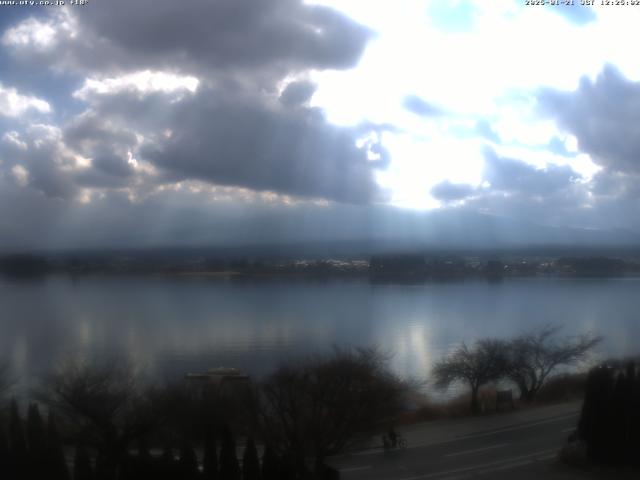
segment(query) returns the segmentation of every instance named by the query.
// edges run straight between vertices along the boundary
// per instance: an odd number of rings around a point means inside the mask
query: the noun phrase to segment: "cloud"
[[[580,26],[588,24],[597,20],[597,15],[592,7],[582,5],[577,3],[573,5],[561,5],[562,8],[550,8],[553,12],[563,17],[568,21],[573,24]]]
[[[419,116],[426,117],[431,117],[443,115],[443,111],[438,107],[431,104],[427,102],[421,98],[415,95],[410,95],[404,98],[403,104],[404,108],[409,111]]]
[[[555,226],[594,227],[605,224],[600,216],[603,207],[602,198],[591,194],[593,183],[587,181],[567,165],[548,164],[541,168],[527,163],[521,160],[500,155],[491,148],[486,147],[484,152],[485,162],[480,186],[476,186],[445,181],[435,185],[431,191],[432,196],[449,207],[450,211],[476,212],[530,222],[541,225]],[[608,227],[620,225],[621,216],[611,215],[606,223]]]
[[[25,151],[28,147],[25,142],[21,140],[20,135],[17,131],[13,130],[5,133],[2,138],[2,142],[7,144],[14,148],[17,148]]]
[[[116,77],[100,79],[87,78],[81,88],[73,93],[73,96],[79,99],[86,100],[93,96],[100,95],[112,95],[124,91],[133,91],[143,94],[160,92],[165,93],[183,92],[185,91],[193,93],[197,90],[199,84],[199,80],[193,76],[181,75],[158,71],[144,70]]]
[[[501,42],[502,36],[482,37],[497,16],[464,0],[436,11],[431,25],[417,16],[410,30],[399,24],[407,38],[387,51],[382,37],[397,35],[396,27],[382,31],[357,73],[321,71],[355,68],[374,33],[337,11],[301,0],[193,0],[189,7],[167,0],[95,2],[82,9],[40,9],[37,16],[17,19],[2,33],[4,84],[0,90],[0,180],[0,243],[30,238],[60,245],[83,245],[222,241],[229,243],[241,236],[282,239],[333,235],[331,228],[341,222],[353,238],[366,236],[377,220],[398,232],[395,209],[371,215],[387,198],[376,180],[400,190],[412,184],[422,197],[432,172],[474,184],[440,182],[430,194],[451,210],[469,210],[527,219],[544,224],[620,225],[638,212],[640,87],[609,67],[594,81],[584,80],[574,93],[548,89],[537,92],[540,109],[570,136],[558,132],[551,123],[529,118],[529,100],[536,92],[527,90],[539,80],[476,68],[472,88],[451,86],[469,81],[469,72],[486,60],[503,66],[505,59],[472,54]],[[325,95],[355,111],[376,104],[367,120],[350,127],[331,124],[317,105]],[[413,61],[394,63],[392,57],[401,45],[438,45],[447,38],[443,55],[424,51],[430,60],[446,62],[451,67],[426,71]],[[454,176],[451,167],[439,169],[435,160],[427,167],[418,160],[427,144],[440,144],[431,158],[461,158],[460,170],[474,169],[471,175]],[[605,168],[590,181],[571,170],[588,156],[574,154],[574,136],[581,151]],[[385,81],[387,73],[400,80],[383,98],[375,81],[363,89],[361,78]],[[555,10],[578,23],[589,20],[593,10]],[[479,148],[487,141],[497,150],[486,150],[484,171],[480,172]],[[400,158],[386,177],[377,173],[391,163],[388,148]],[[410,92],[402,106],[418,118],[401,113],[398,98]],[[528,32],[506,20],[507,31]],[[577,30],[558,18],[554,26]],[[517,72],[541,72],[529,64]],[[317,203],[330,206],[306,209],[298,206]],[[524,56],[550,65],[548,57]],[[331,82],[354,87],[331,90]],[[15,216],[25,219],[22,225],[10,225]],[[536,167],[518,158],[539,162]]]
[[[57,30],[52,23],[33,17],[29,17],[16,25],[7,29],[2,37],[2,43],[6,46],[13,48],[33,48],[37,50],[43,50],[48,49],[56,43]]]
[[[284,105],[289,106],[301,105],[309,101],[316,90],[317,85],[312,82],[306,81],[295,81],[288,84],[280,96],[280,100]]]
[[[141,95],[137,89],[116,89],[98,94],[87,94],[88,108],[62,128],[52,127],[47,139],[42,139],[43,134],[9,132],[4,139],[4,148],[15,164],[20,163],[29,173],[27,185],[53,197],[72,198],[86,189],[130,189],[133,195],[185,180],[196,180],[215,185],[238,187],[287,195],[352,203],[367,203],[383,199],[383,194],[375,180],[375,170],[389,165],[389,154],[379,143],[377,125],[363,125],[353,128],[330,125],[319,109],[301,105],[291,108],[270,95],[253,92],[242,94],[204,87],[186,96],[174,97],[170,90]]]
[[[621,73],[611,66],[607,66],[598,76],[595,81],[583,78],[578,89],[572,93],[549,89],[541,90],[538,99],[542,112],[556,119],[558,126],[577,137],[579,150],[589,154],[595,163],[611,171],[627,173],[640,173],[640,83],[627,80]]]
[[[358,130],[330,125],[319,110],[312,108],[287,109],[253,98],[222,95],[215,90],[202,89],[197,95],[183,101],[167,113],[167,120],[171,134],[146,143],[139,150],[140,157],[173,174],[178,179],[198,179],[221,185],[239,186],[257,190],[271,190],[279,193],[357,203],[374,201],[379,192],[374,177],[374,163],[367,158],[375,146],[357,148]]]
[[[483,118],[476,123],[476,127],[475,132],[480,135],[484,138],[498,144],[502,143],[502,142],[499,136],[488,121]]]
[[[315,90],[315,84],[299,78],[309,78],[309,70],[346,69],[356,65],[373,32],[333,9],[296,0],[218,0],[214,2],[197,0],[188,9],[171,0],[144,0],[134,3],[116,0],[108,5],[96,2],[83,9],[52,9],[50,13],[24,20],[6,30],[1,40],[16,62],[49,65],[53,71],[71,71],[84,76],[72,97],[84,105],[85,111],[67,117],[65,124],[58,127],[62,135],[55,147],[83,160],[75,169],[51,170],[80,189],[138,189],[142,191],[185,179],[283,194],[364,204],[381,198],[374,171],[389,163],[388,152],[376,141],[359,142],[372,129],[339,127],[329,124],[320,110],[307,105]],[[30,144],[23,161],[29,172],[29,186],[35,186],[36,177],[26,158],[37,150]]]
[[[560,16],[570,24],[578,26],[582,26],[597,21],[598,17],[594,8],[591,6],[582,5],[581,1],[577,0],[574,2],[565,4],[561,2],[556,5],[546,5],[545,11]],[[531,11],[541,7],[531,6],[527,6],[522,0],[512,0],[515,7],[520,9],[525,12]]]
[[[108,190],[92,196],[89,202],[72,201],[47,197],[30,188],[24,188],[5,176],[0,176],[0,248],[34,248],[141,247],[174,245],[219,246],[237,246],[245,244],[310,242],[325,238],[331,240],[342,237],[359,239],[369,224],[367,213],[376,207],[369,206],[317,205],[311,202],[286,202],[266,193],[262,194],[234,188],[205,186],[196,182],[182,182],[155,189],[142,197],[132,200],[128,190]]]
[[[50,198],[67,199],[73,198],[77,192],[77,187],[68,174],[75,169],[77,165],[74,157],[63,144],[61,131],[56,126],[41,124],[36,124],[27,128],[22,136],[15,132],[10,136],[5,136],[0,144],[0,157],[3,161],[1,167],[11,174],[7,176],[14,181],[18,186],[35,190]]]
[[[460,184],[452,183],[448,181],[440,182],[432,188],[430,192],[432,196],[438,200],[446,202],[450,202],[462,200],[474,194],[476,189],[472,186],[467,184]]]
[[[485,167],[483,173],[483,180],[489,183],[491,189],[504,192],[515,192],[533,195],[549,195],[571,186],[581,177],[568,166],[560,166],[553,164],[547,164],[545,168],[539,169],[520,160],[500,157],[492,149],[485,149]]]
[[[20,165],[14,165],[11,170],[14,177],[19,186],[23,187],[27,185],[29,181],[29,172],[24,166]]]
[[[640,199],[640,174],[628,174],[617,172],[610,172],[602,171],[593,176],[592,183],[592,191],[595,195],[611,199],[636,200]]]
[[[32,96],[20,94],[15,88],[5,87],[0,83],[0,115],[4,115],[10,117],[19,117],[30,111],[42,113],[48,113],[52,111],[51,106],[45,100]]]
[[[569,167],[549,164],[542,169],[517,159],[502,156],[489,148],[484,149],[485,162],[481,186],[475,188],[470,185],[443,183],[436,186],[432,192],[435,198],[454,205],[460,200],[455,209],[470,212],[477,212],[536,223],[541,225],[558,226],[593,227],[604,224],[599,217],[601,205],[598,198],[589,195],[592,185]],[[609,225],[616,224],[611,216]]]
[[[98,109],[90,109],[82,114],[77,116],[64,127],[63,134],[65,143],[70,147],[87,157],[93,156],[93,151],[103,146],[109,145],[120,149],[124,152],[133,148],[139,143],[133,129],[118,125],[117,122],[111,121],[106,112],[102,112]]]
[[[558,137],[554,135],[551,139],[546,147],[549,152],[565,157],[576,157],[578,152],[573,152],[568,150],[565,142]]]
[[[98,112],[90,110],[76,117],[66,125],[62,133],[65,145],[79,155],[87,159],[88,163],[73,173],[72,178],[75,183],[83,187],[106,188],[118,188],[130,184],[135,173],[134,166],[130,159],[132,153],[139,144],[138,138],[131,128],[112,121],[107,116],[100,116]]]
[[[299,0],[220,0],[214,1],[196,0],[187,8],[172,0],[139,0],[134,3],[124,0],[114,0],[108,3],[95,2],[82,9],[62,9],[65,13],[54,12],[47,18],[26,20],[8,30],[3,37],[3,43],[11,48],[16,57],[28,60],[36,51],[56,53],[49,58],[60,67],[72,68],[79,71],[115,74],[133,70],[177,70],[198,76],[216,74],[249,74],[257,81],[256,72],[261,71],[261,80],[281,78],[291,72],[312,69],[343,69],[355,66],[372,34],[369,30],[330,8],[306,4]],[[63,52],[55,47],[63,42],[66,48]]]
[[[434,25],[448,32],[465,32],[469,31],[473,28],[478,8],[474,5],[472,0],[459,0],[455,2],[432,2],[429,9],[429,15]]]

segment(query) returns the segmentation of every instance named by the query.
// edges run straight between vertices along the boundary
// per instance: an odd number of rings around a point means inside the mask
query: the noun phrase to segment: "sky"
[[[633,47],[640,41],[640,6],[528,6],[521,0],[266,0],[136,0],[89,1],[84,5],[0,5],[0,249],[252,244],[285,242],[420,237],[440,228],[473,242],[473,232],[460,226],[471,219],[490,218],[492,225],[509,223],[526,239],[534,228],[573,229],[563,241],[578,241],[583,230],[640,233],[640,66]]]

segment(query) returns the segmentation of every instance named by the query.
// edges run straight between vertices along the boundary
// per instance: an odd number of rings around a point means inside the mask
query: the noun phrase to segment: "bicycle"
[[[393,450],[403,450],[407,449],[408,445],[407,440],[403,436],[399,434],[395,434],[395,439],[391,437],[391,436],[387,434],[383,434],[382,437],[383,444],[383,448],[385,452]]]

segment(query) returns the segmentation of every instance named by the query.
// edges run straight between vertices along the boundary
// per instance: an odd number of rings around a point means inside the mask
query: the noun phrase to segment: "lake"
[[[361,280],[339,281],[269,281],[255,282],[200,278],[125,276],[79,276],[53,275],[33,280],[19,280],[0,277],[0,355],[8,358],[22,391],[60,362],[67,359],[127,360],[153,376],[173,378],[217,366],[236,366],[255,376],[265,375],[282,363],[332,349],[332,345],[376,346],[393,354],[391,366],[399,375],[427,378],[432,364],[459,342],[486,336],[510,336],[541,324],[556,323],[564,326],[563,333],[571,335],[589,331],[606,336],[599,349],[601,356],[640,354],[640,279],[514,278],[496,284],[480,280],[414,285],[380,285]]]

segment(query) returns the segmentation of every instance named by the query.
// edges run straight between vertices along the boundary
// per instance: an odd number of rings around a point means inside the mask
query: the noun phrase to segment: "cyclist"
[[[390,426],[389,430],[387,434],[388,437],[391,444],[391,448],[397,448],[398,444],[398,436],[393,426]]]

